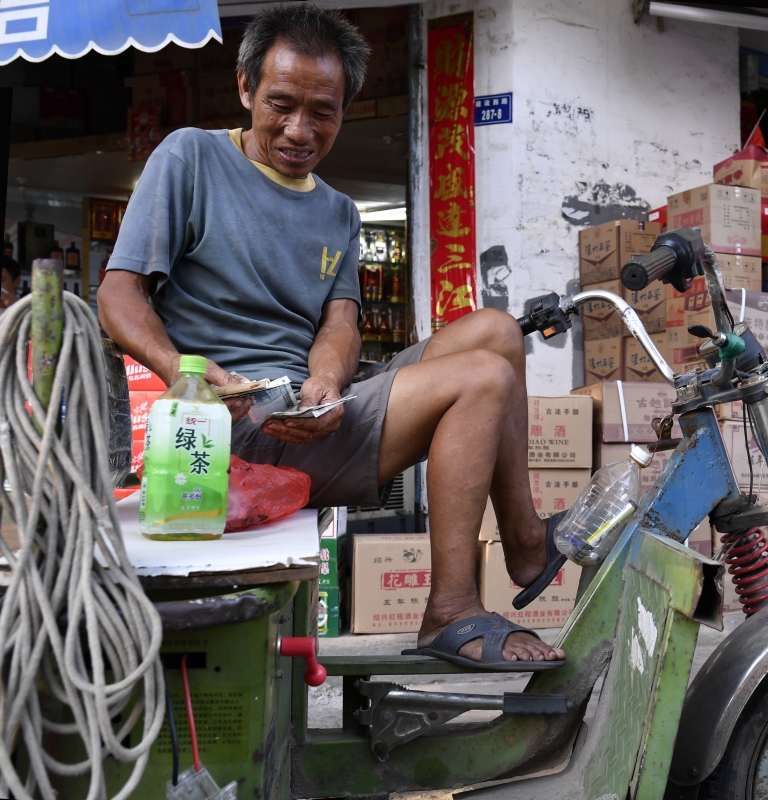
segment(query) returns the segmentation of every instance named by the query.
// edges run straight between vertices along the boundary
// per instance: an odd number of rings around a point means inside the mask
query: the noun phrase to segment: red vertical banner
[[[432,332],[476,309],[476,235],[475,226],[473,18],[471,14],[431,22],[428,38],[428,97],[430,201],[431,303]]]

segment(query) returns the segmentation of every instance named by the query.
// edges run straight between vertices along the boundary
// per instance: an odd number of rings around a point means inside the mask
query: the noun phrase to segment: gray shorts
[[[309,475],[311,479],[310,507],[362,505],[378,507],[388,487],[378,487],[378,455],[381,433],[392,384],[398,368],[420,362],[429,338],[398,354],[382,371],[367,379],[352,384],[342,391],[342,396],[355,395],[355,399],[345,405],[341,426],[339,430],[317,441],[298,445],[281,441],[263,433],[247,416],[235,424],[232,431],[232,453],[249,462],[293,467]]]

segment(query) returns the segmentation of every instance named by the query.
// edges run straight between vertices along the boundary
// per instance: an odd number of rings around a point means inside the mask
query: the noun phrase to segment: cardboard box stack
[[[347,571],[346,545],[347,527],[347,507],[342,507],[324,508],[319,518],[320,540],[320,557],[318,607],[318,635],[325,637],[339,637],[342,627]]]
[[[620,282],[620,268],[633,256],[649,252],[661,229],[660,222],[641,222],[633,220],[620,220],[581,230],[579,234],[579,257],[581,290],[603,289],[623,297],[637,312],[649,331],[653,333],[664,331],[665,315],[665,294],[660,284],[639,292],[630,292]],[[586,384],[607,380],[625,379],[625,339],[628,332],[611,305],[598,301],[582,306]],[[651,376],[655,371],[641,371]]]
[[[673,400],[676,396],[675,390],[666,384],[639,382],[610,381],[583,387],[572,390],[572,396],[591,396],[594,402],[593,441],[593,469],[628,458],[631,444],[647,445],[658,440],[652,425],[653,419],[663,417],[670,413]],[[671,455],[668,450],[655,454],[650,466],[641,471],[641,492],[643,496],[653,486]],[[676,423],[671,434],[679,438],[682,434]]]
[[[528,397],[529,446],[528,459],[528,476],[536,511],[543,519],[569,508],[589,482],[592,462],[592,398],[572,396],[563,397]],[[560,627],[572,611],[581,568],[569,561],[547,590],[530,606],[520,611],[512,609],[512,599],[521,590],[510,579],[507,573],[495,514],[489,499],[481,526],[478,556],[479,566],[478,576],[481,599],[487,609],[496,612],[513,621],[531,627]]]
[[[132,427],[132,450],[131,473],[138,473],[143,465],[143,452],[147,417],[152,404],[167,388],[163,381],[154,373],[128,356],[124,356],[124,360],[129,391]]]

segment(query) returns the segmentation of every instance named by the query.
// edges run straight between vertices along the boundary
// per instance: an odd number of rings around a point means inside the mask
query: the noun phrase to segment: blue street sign
[[[475,126],[508,123],[512,123],[512,93],[500,94],[476,97],[474,101],[474,122]]]
[[[222,42],[217,0],[0,0],[0,65],[5,65],[20,56],[30,61],[41,61],[56,53],[67,58],[77,58],[91,50],[110,55],[120,53],[131,45],[145,51],[157,51],[170,42],[189,47],[201,47],[210,40]]]

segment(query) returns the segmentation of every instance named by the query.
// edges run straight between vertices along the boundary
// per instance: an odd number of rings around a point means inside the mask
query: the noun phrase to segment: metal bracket
[[[648,449],[651,454],[664,450],[675,450],[682,441],[682,439],[673,439],[671,436],[674,420],[674,416],[670,414],[662,418],[654,418],[652,421],[652,426],[657,436],[657,443],[648,445]]]
[[[574,704],[561,695],[547,695],[507,693],[500,695],[480,695],[428,692],[409,690],[397,684],[361,679],[355,683],[359,693],[369,699],[369,707],[353,712],[357,722],[370,728],[372,752],[382,761],[386,761],[391,750],[436,728],[469,710],[497,710],[505,714],[564,714],[573,709]]]

